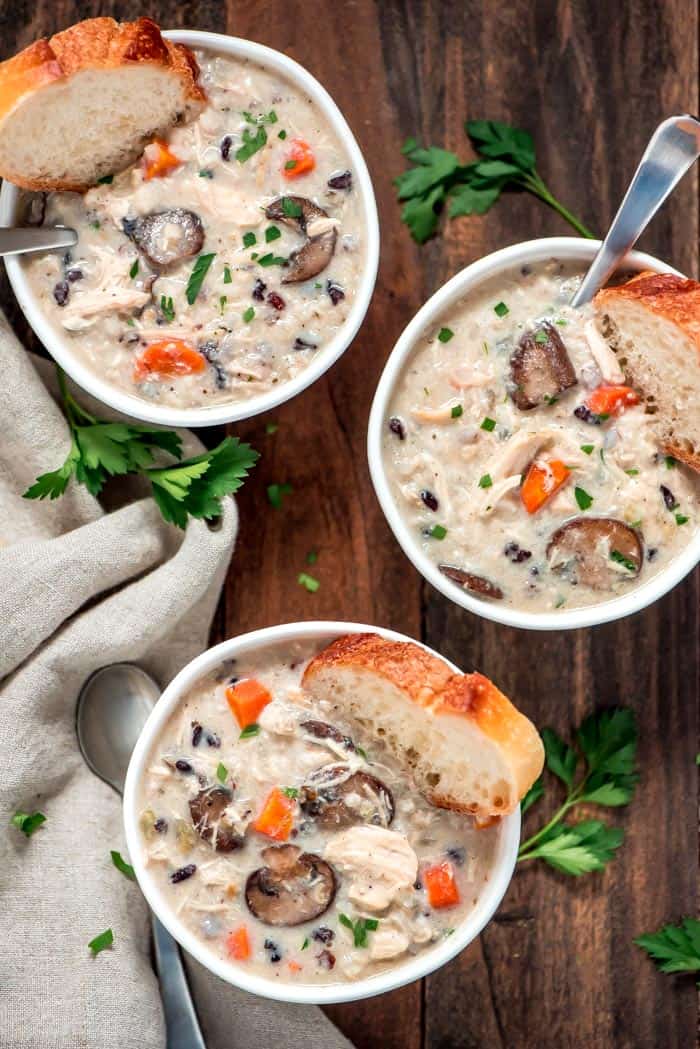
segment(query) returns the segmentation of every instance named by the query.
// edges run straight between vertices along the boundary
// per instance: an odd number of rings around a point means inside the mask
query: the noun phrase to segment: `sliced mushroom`
[[[210,842],[217,852],[229,852],[242,847],[244,843],[244,836],[238,833],[231,822],[225,816],[225,812],[233,797],[232,793],[228,788],[216,786],[203,789],[189,802],[190,812],[195,829],[204,840]]]
[[[504,595],[500,587],[485,578],[457,567],[445,564],[439,564],[439,569],[444,575],[467,590],[479,596],[495,599],[502,599]]]
[[[355,752],[355,746],[351,738],[342,734],[336,727],[324,722],[313,720],[305,720],[300,723],[300,727],[304,729],[307,733],[319,739],[330,739],[342,746],[346,749]]]
[[[150,213],[135,219],[123,219],[123,230],[135,243],[151,263],[159,267],[165,267],[197,254],[203,245],[204,231],[202,223],[198,215],[192,211],[179,207]]]
[[[296,230],[306,237],[305,244],[289,256],[287,268],[281,283],[286,284],[306,281],[316,276],[328,266],[334,253],[337,237],[336,227],[326,211],[315,204],[307,198],[295,196],[277,198],[266,209],[266,217]],[[287,215],[288,210],[300,211],[298,215]]]
[[[385,827],[391,825],[395,809],[392,792],[381,780],[364,771],[351,772],[347,765],[336,764],[326,766],[316,771],[301,789],[299,803],[305,815],[315,820],[317,824],[326,827],[338,827],[364,823]]]
[[[544,323],[537,330],[524,333],[510,359],[512,391],[510,395],[518,408],[524,411],[534,409],[577,383],[576,373],[565,347],[556,329],[550,323]]]
[[[337,886],[335,873],[331,865],[316,854],[303,852],[297,846],[287,844],[265,848],[261,855],[267,865],[252,872],[246,881],[245,896],[247,905],[252,914],[264,923],[274,926],[293,926],[315,919],[326,911],[334,899]]]
[[[596,590],[606,590],[622,578],[634,579],[639,574],[643,561],[643,542],[638,532],[620,520],[612,518],[579,517],[566,522],[553,533],[547,548],[547,555],[551,569],[565,576],[572,583],[582,583]]]

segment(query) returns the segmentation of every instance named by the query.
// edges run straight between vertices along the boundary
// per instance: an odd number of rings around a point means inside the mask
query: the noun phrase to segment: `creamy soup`
[[[303,670],[314,651],[309,644],[287,644],[261,649],[199,682],[184,698],[152,748],[141,788],[140,823],[144,864],[167,903],[213,956],[281,982],[330,983],[367,977],[396,966],[448,936],[473,907],[490,875],[499,827],[477,830],[471,818],[433,807],[417,791],[408,774],[391,759],[379,739],[367,738],[345,719],[331,701],[312,701],[299,686]]]
[[[503,274],[466,296],[419,340],[394,391],[386,421],[383,450],[386,474],[398,507],[420,548],[454,584],[482,598],[501,601],[530,612],[589,605],[628,592],[668,566],[694,535],[698,517],[699,479],[691,471],[659,451],[652,432],[652,419],[629,386],[590,306],[575,310],[567,304],[580,281],[580,269],[555,260]]]
[[[79,232],[79,243],[69,254],[34,257],[23,263],[32,286],[51,322],[68,338],[76,355],[103,379],[130,393],[178,409],[250,399],[294,378],[342,328],[351,309],[366,258],[361,202],[346,151],[318,107],[298,88],[275,73],[245,61],[198,52],[208,104],[195,122],[172,129],[167,141],[148,145],[140,162],[84,194],[56,193],[29,201],[28,220],[71,226]]]

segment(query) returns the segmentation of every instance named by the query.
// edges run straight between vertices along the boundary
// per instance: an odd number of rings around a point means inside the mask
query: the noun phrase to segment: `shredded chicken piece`
[[[480,515],[488,515],[492,514],[503,498],[514,490],[519,488],[521,484],[521,474],[514,474],[499,481],[484,491],[478,511]]]
[[[448,377],[449,384],[458,389],[480,388],[489,385],[494,379],[493,373],[490,369],[487,374],[476,367],[465,365],[461,365],[455,369]]]
[[[584,326],[584,333],[592,355],[599,369],[604,380],[609,383],[621,383],[625,382],[625,376],[615,355],[609,345],[600,332],[594,319],[589,319]]]
[[[539,432],[521,432],[508,440],[501,454],[497,456],[489,472],[494,482],[507,478],[515,474],[522,474],[525,468],[534,458],[541,449],[549,445],[553,438],[553,434],[545,431]]]
[[[99,289],[84,294],[73,304],[68,305],[61,316],[62,326],[71,331],[78,331],[87,327],[101,316],[107,313],[129,311],[143,306],[150,301],[151,297],[149,293],[127,288],[113,288],[111,290]]]
[[[410,944],[410,938],[405,932],[382,923],[369,939],[369,950],[370,960],[375,961],[389,960],[405,953]]]
[[[416,408],[411,408],[411,415],[420,422],[440,424],[449,423],[452,419],[452,409],[459,404],[458,399],[454,398],[438,407],[432,408],[428,407]]]
[[[416,854],[403,834],[373,826],[356,826],[334,836],[327,844],[324,855],[325,859],[347,872],[351,879],[347,897],[358,906],[373,912],[380,912],[389,907],[400,892],[410,887],[416,880],[418,865]]]

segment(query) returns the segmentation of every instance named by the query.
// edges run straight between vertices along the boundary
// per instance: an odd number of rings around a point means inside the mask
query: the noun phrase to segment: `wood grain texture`
[[[507,195],[487,217],[453,221],[442,237],[418,250],[400,223],[391,180],[401,168],[400,144],[410,133],[469,155],[462,124],[467,116],[510,120],[534,131],[540,170],[553,190],[596,231],[608,224],[654,125],[671,112],[698,111],[697,4],[688,0],[627,0],[614,5],[561,0],[512,0],[508,5],[474,0],[355,0],[309,4],[298,0],[192,1],[153,0],[147,11],[164,26],[187,26],[247,36],[288,52],[319,78],[339,103],[364,149],[375,183],[382,226],[382,260],[376,293],[368,317],[353,345],[326,378],[291,404],[236,429],[264,454],[239,501],[242,522],[239,543],[215,625],[214,640],[270,623],[311,618],[342,618],[383,624],[420,637],[466,668],[487,672],[541,726],[549,724],[565,735],[594,707],[626,703],[638,711],[642,775],[635,804],[609,817],[626,832],[622,853],[606,872],[573,881],[536,866],[518,871],[500,911],[477,943],[437,975],[383,998],[328,1010],[361,1049],[688,1049],[695,1044],[699,1010],[693,980],[663,978],[632,942],[634,936],[698,910],[697,778],[699,667],[698,578],[688,580],[658,604],[623,623],[560,635],[528,634],[481,622],[424,586],[391,537],[372,492],[365,460],[366,422],[374,386],[395,339],[417,308],[449,275],[489,250],[526,238],[569,233],[561,219],[527,195]],[[0,39],[4,57],[79,18],[101,13],[129,19],[145,11],[135,0],[113,3],[0,1]],[[692,172],[652,225],[641,244],[691,275],[698,274],[698,177]],[[322,583],[316,595],[308,594],[296,581],[312,548],[320,555],[311,571]],[[290,483],[295,491],[279,511],[269,507],[264,489],[271,483]],[[25,329],[4,281],[1,299],[21,332]],[[279,430],[268,436],[264,424],[274,420]]]

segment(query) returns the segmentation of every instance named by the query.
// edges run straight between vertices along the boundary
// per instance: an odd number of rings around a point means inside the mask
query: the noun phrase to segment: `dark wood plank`
[[[534,130],[542,172],[555,190],[593,229],[605,229],[654,123],[672,111],[697,111],[697,6],[690,0],[631,0],[618,6],[520,0],[504,5],[465,0],[357,0],[352,4],[262,0],[245,5],[217,0],[154,0],[147,11],[165,26],[189,26],[250,37],[288,52],[318,76],[340,104],[364,149],[375,181],[383,234],[382,266],[372,308],[356,342],[326,378],[272,416],[280,429],[269,437],[262,418],[235,429],[264,452],[261,462],[239,501],[242,522],[239,543],[214,628],[214,640],[273,622],[315,618],[344,618],[385,624],[423,638],[467,669],[478,667],[494,678],[537,721],[566,733],[593,706],[627,702],[639,712],[643,776],[635,804],[615,817],[627,833],[621,856],[605,873],[574,882],[534,866],[518,872],[499,913],[479,941],[438,975],[386,997],[328,1010],[361,1049],[455,1049],[459,1047],[650,1049],[692,1045],[698,1017],[693,982],[663,978],[632,944],[633,936],[697,909],[697,782],[693,758],[698,746],[698,580],[689,580],[660,603],[625,623],[560,636],[507,631],[462,612],[421,583],[389,533],[373,495],[365,462],[365,429],[373,389],[389,350],[412,313],[443,280],[483,253],[519,239],[569,232],[559,218],[527,196],[509,196],[486,218],[454,222],[444,236],[419,251],[400,223],[390,179],[400,170],[400,142],[411,133],[466,153],[462,122],[467,115],[508,119]],[[135,0],[39,3],[0,0],[0,48],[4,58],[32,40],[91,14],[134,17],[144,10]],[[697,274],[697,178],[692,174],[654,222],[642,244],[688,273]],[[311,596],[295,582],[310,548],[318,551],[319,592]],[[296,489],[279,512],[267,504],[265,486],[288,482]],[[20,331],[26,331],[3,277],[1,300]]]

